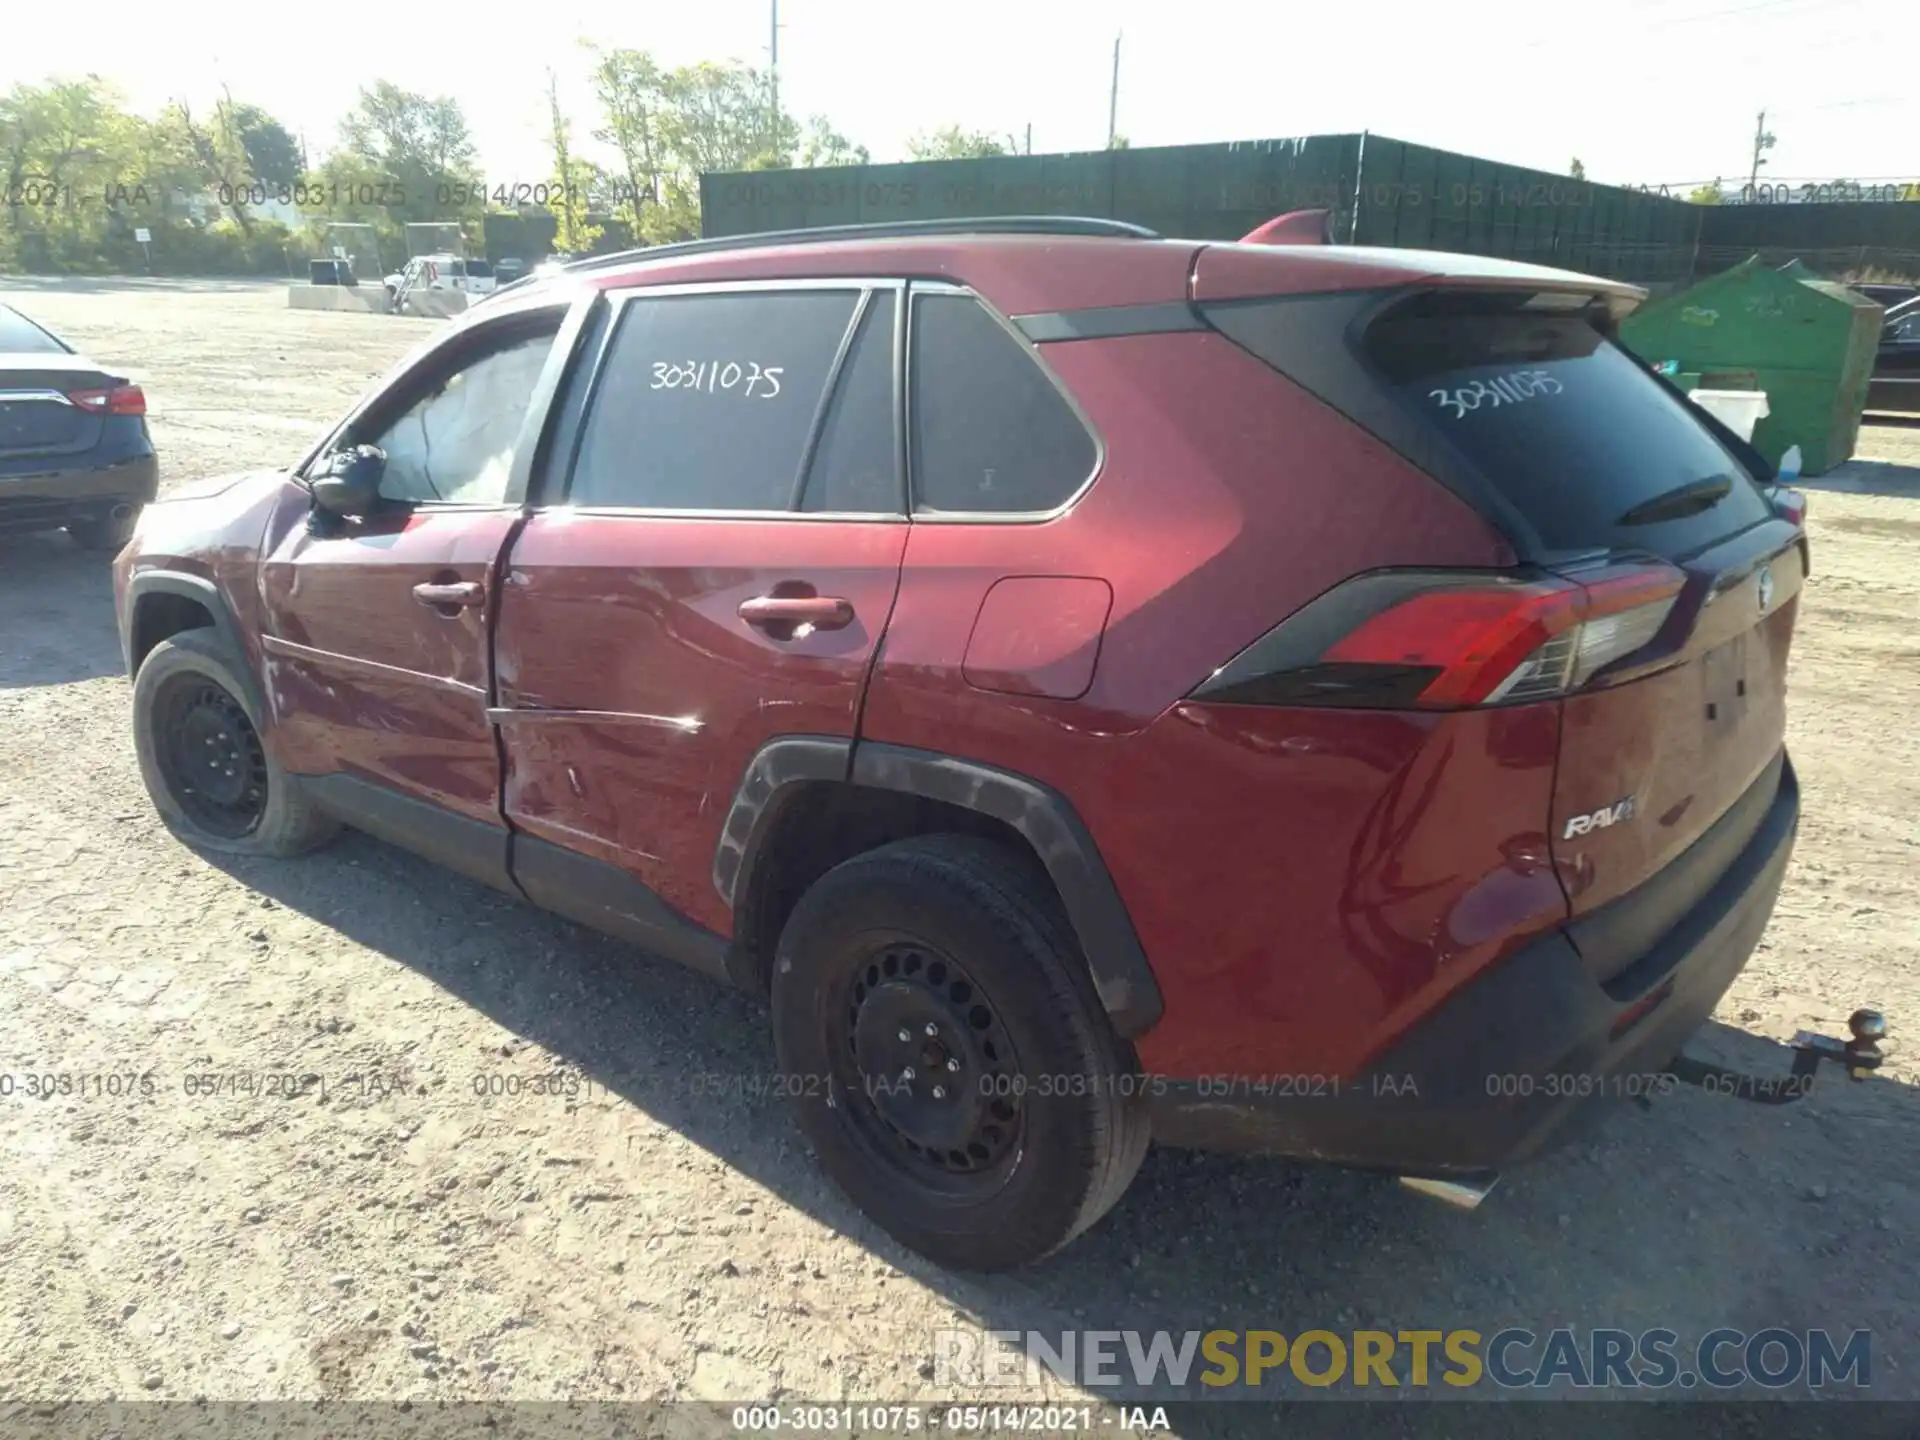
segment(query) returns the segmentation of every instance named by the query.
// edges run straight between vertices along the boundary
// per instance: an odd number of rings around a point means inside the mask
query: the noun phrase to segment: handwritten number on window
[[[1487,379],[1477,379],[1464,387],[1431,389],[1428,396],[1444,409],[1450,409],[1457,420],[1485,405],[1489,409],[1509,404],[1518,404],[1539,396],[1561,394],[1565,388],[1559,379],[1546,370],[1523,370]]]
[[[684,389],[713,394],[733,394],[743,398],[773,399],[781,393],[784,366],[763,366],[756,362],[685,361],[679,362],[653,362],[651,389]]]

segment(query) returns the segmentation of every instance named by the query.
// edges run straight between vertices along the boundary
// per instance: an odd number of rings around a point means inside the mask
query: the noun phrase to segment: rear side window
[[[1389,316],[1368,329],[1365,348],[1404,401],[1460,450],[1554,550],[1616,545],[1682,554],[1767,518],[1767,503],[1737,459],[1637,362],[1578,316],[1508,310],[1493,312],[1436,308]]]
[[[567,499],[576,505],[704,510],[789,510],[814,418],[859,298],[858,291],[751,292],[631,299],[624,305],[589,406]]]
[[[911,432],[911,477],[916,513],[1034,513],[1053,510],[1071,498],[1090,478],[1099,454],[1092,436],[1031,353],[977,301],[968,295],[937,293],[916,295],[910,332]]]
[[[25,317],[7,306],[0,305],[0,354],[11,353],[69,353],[64,345]]]

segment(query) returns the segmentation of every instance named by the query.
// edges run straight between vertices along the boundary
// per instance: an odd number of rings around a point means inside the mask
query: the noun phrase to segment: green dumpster
[[[1647,361],[1678,360],[1681,372],[1750,371],[1768,397],[1769,415],[1757,424],[1753,445],[1773,464],[1794,444],[1801,448],[1804,474],[1820,474],[1852,455],[1879,339],[1881,308],[1846,286],[1817,278],[1797,261],[1784,272],[1765,267],[1757,257],[1687,290],[1648,305],[1622,323],[1622,340]]]

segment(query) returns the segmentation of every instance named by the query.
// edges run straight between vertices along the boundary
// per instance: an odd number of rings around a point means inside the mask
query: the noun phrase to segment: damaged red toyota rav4
[[[945,1265],[991,1270],[1043,1257],[1095,1222],[1125,1191],[1150,1140],[1310,1157],[1383,1170],[1468,1199],[1641,1076],[1664,1073],[1742,968],[1768,920],[1795,837],[1799,792],[1783,743],[1788,650],[1808,558],[1798,505],[1754,454],[1615,343],[1639,290],[1589,276],[1470,257],[1335,246],[1175,242],[1114,222],[1014,219],[750,237],[606,257],[504,289],[399,368],[298,465],[150,506],[116,570],[141,769],[160,814],[189,844],[281,857],[318,845],[342,822],[767,997],[778,1058],[819,1161],[882,1228]]]

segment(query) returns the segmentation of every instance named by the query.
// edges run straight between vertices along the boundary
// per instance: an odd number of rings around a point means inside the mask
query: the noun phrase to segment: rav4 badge
[[[1630,795],[1609,806],[1602,807],[1590,813],[1572,816],[1567,820],[1562,839],[1570,839],[1633,818],[1635,806],[1634,798]]]

